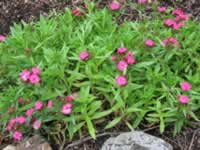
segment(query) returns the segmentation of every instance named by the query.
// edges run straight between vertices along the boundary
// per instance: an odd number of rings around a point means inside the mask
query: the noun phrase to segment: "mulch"
[[[0,33],[5,35],[9,33],[11,27],[15,22],[17,23],[23,20],[26,22],[34,21],[38,19],[40,15],[48,15],[49,11],[54,9],[58,11],[63,11],[67,7],[73,8],[77,6],[82,5],[83,0],[0,0]],[[174,146],[174,150],[200,150],[200,129],[185,127],[181,133],[175,137],[172,136],[172,132],[171,128],[167,129],[167,130],[164,134],[160,134],[158,127],[154,128],[149,128],[143,129],[148,133],[162,138]],[[71,143],[67,143],[65,150],[99,150],[105,140],[114,135],[110,133],[116,133],[116,136],[119,132],[128,131],[125,127],[122,129],[116,127],[110,131],[105,131],[102,133],[97,134],[97,139],[93,141],[90,137],[86,137],[80,140],[78,139]],[[194,19],[200,21],[200,0],[182,0],[182,2],[178,2],[175,0],[166,0],[161,2],[161,4],[166,6],[170,5],[176,8],[182,8],[188,13],[192,15]],[[128,5],[124,8],[125,15],[120,15],[119,22],[123,22],[125,20],[134,20],[139,17],[136,10],[131,9]],[[110,2],[107,0],[96,0],[96,5],[101,8],[106,6]],[[197,128],[200,128],[200,124],[199,123]],[[58,149],[55,146],[54,149]]]

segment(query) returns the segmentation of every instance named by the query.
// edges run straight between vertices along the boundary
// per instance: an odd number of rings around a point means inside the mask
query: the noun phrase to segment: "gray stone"
[[[107,140],[104,144],[101,150],[173,150],[172,146],[168,143],[161,139],[151,135],[145,133],[140,131],[133,131],[131,132],[123,133],[116,137],[112,137]]]
[[[16,147],[11,145],[9,145],[4,148],[2,149],[5,150],[16,150]]]
[[[2,150],[52,150],[51,146],[41,137],[38,135],[36,135],[28,139],[23,141],[16,146],[9,145]]]

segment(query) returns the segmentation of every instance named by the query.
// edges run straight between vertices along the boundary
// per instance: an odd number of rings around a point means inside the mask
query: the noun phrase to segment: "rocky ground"
[[[55,9],[58,11],[63,11],[67,7],[72,8],[81,5],[83,0],[0,0],[0,33],[5,35],[9,33],[9,29],[13,24],[15,22],[19,22],[22,20],[28,22],[37,20],[40,15],[48,15],[49,10]],[[151,134],[162,138],[174,146],[174,150],[200,150],[200,129],[193,129],[188,127],[184,128],[183,132],[174,138],[172,136],[172,132],[170,127],[162,136],[159,132],[158,127],[146,127],[142,126],[141,129]],[[102,145],[107,138],[108,138],[114,135],[110,133],[115,133],[116,136],[119,132],[126,131],[127,129],[120,128],[116,128],[111,131],[104,131],[97,135],[97,140],[92,140],[91,138],[87,137],[80,140],[78,139],[71,143],[66,143],[67,148],[66,146],[65,150],[99,150]],[[169,5],[175,7],[181,7],[194,17],[193,18],[200,21],[200,0],[182,0],[182,2],[178,2],[175,0],[164,0],[160,2],[165,5]],[[119,22],[123,22],[125,20],[135,20],[138,16],[137,11],[132,9],[127,6],[124,10],[126,13],[118,18]],[[109,0],[96,0],[96,5],[99,7],[105,7],[109,2]],[[52,144],[54,149],[58,149],[59,147]],[[1,136],[0,139],[0,150],[3,143],[1,143]],[[200,128],[200,124],[195,123],[198,128]],[[121,0],[121,2],[126,3],[126,0]]]

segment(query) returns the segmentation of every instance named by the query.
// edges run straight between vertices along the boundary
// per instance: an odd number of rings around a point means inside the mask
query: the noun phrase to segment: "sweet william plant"
[[[113,11],[117,12],[121,5],[117,2],[117,8],[110,5],[110,11],[106,8],[102,10],[95,9],[92,2],[87,8],[77,15],[73,14],[68,8],[64,14],[55,14],[51,15],[47,18],[41,17],[39,21],[35,23],[16,25],[11,28],[11,34],[5,39],[1,40],[0,47],[0,87],[1,91],[0,96],[0,121],[1,131],[4,135],[8,134],[16,140],[20,140],[29,133],[39,131],[58,143],[63,140],[72,139],[75,134],[82,136],[82,131],[88,130],[89,134],[94,138],[97,131],[96,126],[100,124],[106,128],[112,128],[121,122],[126,124],[130,129],[137,128],[141,122],[145,121],[152,125],[160,124],[160,132],[164,132],[166,126],[174,125],[174,135],[179,132],[184,125],[191,125],[190,120],[199,120],[197,113],[200,107],[199,97],[200,71],[199,49],[200,45],[198,41],[200,37],[198,33],[200,30],[199,24],[187,18],[185,12],[178,10],[169,13],[156,9],[157,13],[153,14],[155,19],[150,21],[147,18],[139,22],[125,22],[119,26],[112,16]],[[112,120],[107,120],[109,115]],[[180,22],[181,26],[176,27]]]

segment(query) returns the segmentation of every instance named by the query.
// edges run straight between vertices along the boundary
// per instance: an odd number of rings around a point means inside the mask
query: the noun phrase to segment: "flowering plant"
[[[174,134],[180,131],[184,124],[189,124],[191,119],[199,120],[195,113],[200,107],[200,89],[198,85],[200,84],[200,63],[199,54],[200,42],[199,44],[200,35],[195,33],[200,31],[199,24],[187,18],[183,12],[179,10],[174,10],[172,14],[162,13],[162,19],[158,13],[154,17],[160,19],[153,21],[127,22],[119,26],[112,17],[112,10],[104,9],[100,11],[91,4],[89,4],[87,12],[82,13],[86,16],[73,15],[69,9],[62,15],[47,18],[41,17],[39,21],[35,23],[16,25],[11,29],[11,35],[1,41],[0,46],[0,88],[2,92],[0,94],[0,124],[3,134],[10,133],[15,140],[21,140],[25,133],[37,130],[43,131],[50,137],[55,134],[64,136],[66,138],[72,139],[75,133],[88,129],[90,135],[95,139],[96,127],[99,123],[106,123],[105,129],[110,128],[121,122],[125,123],[131,129],[139,126],[142,121],[147,121],[150,125],[160,124],[160,131],[163,132],[166,126],[174,124]],[[181,27],[174,29],[177,23],[182,23]],[[114,6],[118,8],[119,4],[115,2]],[[175,15],[175,20],[168,20]],[[108,116],[112,117],[112,120],[107,120]]]

